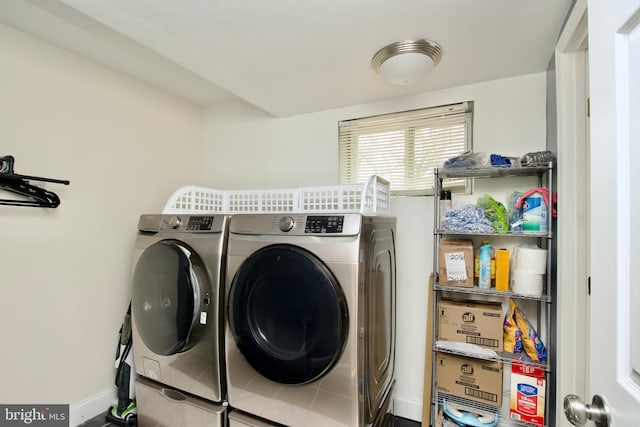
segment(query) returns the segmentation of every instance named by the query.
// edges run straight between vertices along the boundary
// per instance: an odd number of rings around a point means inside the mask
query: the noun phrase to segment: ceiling
[[[47,40],[202,105],[208,105],[240,98],[275,116],[289,116],[366,103],[399,96],[546,71],[562,26],[574,0],[268,0],[1,0],[0,21]],[[443,51],[442,61],[425,79],[410,85],[393,85],[383,82],[370,66],[371,57],[381,48],[392,42],[424,37],[439,44]]]

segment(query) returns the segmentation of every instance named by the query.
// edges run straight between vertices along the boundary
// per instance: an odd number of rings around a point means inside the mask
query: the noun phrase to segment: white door
[[[640,426],[640,269],[640,222],[637,217],[640,207],[638,192],[640,180],[640,168],[637,163],[640,159],[640,0],[588,0],[590,104],[591,108],[590,167],[591,172],[590,189],[590,242],[591,292],[588,298],[589,328],[589,356],[585,402],[590,405],[593,396],[601,396],[610,408],[610,424],[599,424],[620,427]]]

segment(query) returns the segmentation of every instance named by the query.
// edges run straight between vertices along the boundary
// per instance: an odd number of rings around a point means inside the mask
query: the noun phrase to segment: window
[[[442,166],[445,160],[472,149],[471,139],[472,129],[472,101],[458,104],[344,121],[339,123],[340,184],[354,184],[366,182],[370,175],[378,175],[391,182],[391,193],[395,195],[422,195],[433,194],[434,182],[433,168]],[[466,179],[459,180],[448,180],[448,189],[465,189]]]

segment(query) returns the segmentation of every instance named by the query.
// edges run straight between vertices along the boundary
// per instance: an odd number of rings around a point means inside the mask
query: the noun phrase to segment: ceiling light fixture
[[[442,56],[442,50],[439,45],[431,41],[423,39],[416,39],[414,40],[406,40],[389,44],[378,51],[373,57],[371,61],[371,66],[381,77],[384,80],[391,83],[404,85],[413,83],[425,77],[439,63]]]

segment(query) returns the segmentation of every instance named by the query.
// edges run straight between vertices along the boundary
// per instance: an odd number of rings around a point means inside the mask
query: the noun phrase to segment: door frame
[[[589,272],[588,205],[589,183],[587,119],[587,91],[588,81],[586,52],[588,36],[587,0],[577,0],[572,10],[558,41],[555,52],[556,68],[557,140],[557,168],[558,213],[556,239],[557,243],[556,320],[556,338],[554,342],[556,347],[557,363],[554,368],[556,375],[556,391],[555,396],[556,426],[572,426],[562,413],[564,395],[571,394],[585,396],[587,388],[588,348],[588,278]]]

